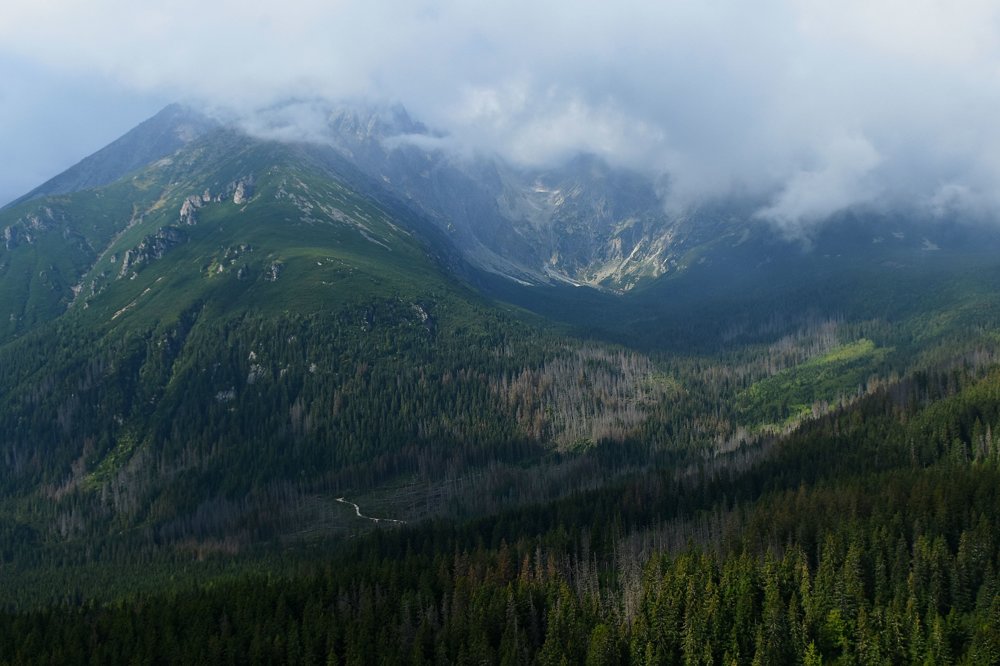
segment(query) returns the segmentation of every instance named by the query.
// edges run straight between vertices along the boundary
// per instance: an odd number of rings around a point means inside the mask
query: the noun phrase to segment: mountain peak
[[[112,183],[128,173],[169,155],[216,127],[217,123],[187,106],[175,103],[167,106],[112,143],[80,161],[75,165],[5,206],[9,207],[45,196],[70,193],[98,187]]]
[[[427,127],[413,119],[408,112],[401,104],[385,105],[350,105],[342,104],[332,108],[329,117],[329,127],[339,134],[355,135],[359,138],[368,138],[383,139],[391,136],[428,133]]]

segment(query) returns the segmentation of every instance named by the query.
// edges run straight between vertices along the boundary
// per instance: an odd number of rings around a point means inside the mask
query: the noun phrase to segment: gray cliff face
[[[509,219],[518,220],[523,233],[533,235],[536,243],[546,248],[545,270],[576,282],[622,290],[630,289],[643,278],[654,278],[670,271],[676,264],[675,252],[681,248],[675,240],[679,233],[679,221],[666,215],[652,182],[637,173],[613,169],[597,158],[590,156],[581,156],[556,169],[527,175],[506,189],[505,196]]]
[[[652,181],[638,173],[613,168],[594,156],[580,156],[555,169],[529,170],[516,167],[495,156],[477,156],[462,161],[433,147],[436,137],[398,107],[386,110],[336,109],[330,116],[331,143],[343,157],[426,215],[442,228],[469,261],[488,271],[526,282],[565,282],[627,291],[644,279],[658,277],[676,269],[693,226],[666,213]]]

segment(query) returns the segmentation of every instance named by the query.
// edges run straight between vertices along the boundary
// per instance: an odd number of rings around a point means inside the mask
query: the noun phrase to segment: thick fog
[[[662,183],[666,206],[680,210],[710,198],[736,195],[756,202],[756,215],[794,234],[857,204],[917,207],[936,215],[995,216],[1000,210],[1000,9],[994,1],[872,0],[598,2],[537,0],[499,2],[383,0],[290,0],[280,3],[190,0],[135,2],[131,0],[9,0],[0,7],[0,66],[12,83],[0,98],[0,141],[7,158],[0,172],[0,195],[19,195],[11,181],[29,172],[57,171],[80,158],[80,146],[100,147],[112,128],[124,132],[165,100],[175,99],[233,110],[251,120],[255,111],[288,98],[361,99],[379,103],[402,103],[412,115],[447,135],[440,145],[461,154],[489,151],[526,165],[552,164],[578,151],[597,153],[613,163],[645,171]],[[303,133],[315,119],[303,113]],[[73,121],[69,135],[59,118]]]

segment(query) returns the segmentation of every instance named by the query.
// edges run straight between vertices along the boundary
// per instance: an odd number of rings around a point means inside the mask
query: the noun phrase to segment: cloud
[[[813,225],[827,219],[833,214],[847,207],[864,203],[876,197],[880,193],[878,187],[869,177],[881,160],[875,149],[865,138],[857,136],[841,136],[832,140],[816,158],[816,168],[800,170],[790,175],[781,190],[774,198],[773,202],[756,213],[757,217],[770,221],[788,234],[794,236],[802,234],[805,226]]]
[[[1000,7],[992,0],[856,0],[666,1],[512,0],[502,3],[461,0],[287,0],[281,3],[248,3],[243,0],[7,0],[0,8],[0,54],[68,75],[97,76],[127,90],[242,110],[260,110],[289,97],[401,102],[418,118],[448,135],[436,143],[462,151],[495,151],[523,164],[548,164],[581,149],[668,181],[667,204],[674,210],[734,192],[762,201],[757,214],[792,234],[805,232],[838,210],[867,202],[919,202],[930,212],[943,215],[968,210],[1000,210],[1000,125]],[[308,137],[322,117],[305,111],[297,121],[269,129]],[[267,113],[255,122],[267,129]]]

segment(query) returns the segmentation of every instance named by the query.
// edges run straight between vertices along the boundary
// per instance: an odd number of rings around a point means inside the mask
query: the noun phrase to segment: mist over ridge
[[[117,94],[176,99],[251,119],[289,99],[357,99],[385,106],[398,103],[439,135],[432,141],[419,134],[418,140],[458,155],[494,152],[514,164],[530,167],[556,166],[577,153],[594,154],[615,165],[642,172],[658,183],[669,211],[685,211],[708,200],[736,196],[759,202],[754,213],[795,237],[840,211],[859,205],[917,208],[933,215],[993,218],[1000,203],[997,117],[998,8],[990,2],[904,4],[893,0],[839,3],[835,9],[822,3],[767,0],[752,7],[730,0],[717,3],[573,3],[382,3],[297,1],[274,7],[250,7],[234,2],[143,4],[103,1],[54,9],[46,3],[11,2],[0,11],[0,56],[32,63],[40,72],[94,78]],[[309,136],[316,114],[300,106],[285,113],[287,137]],[[23,118],[6,132],[42,131]]]

